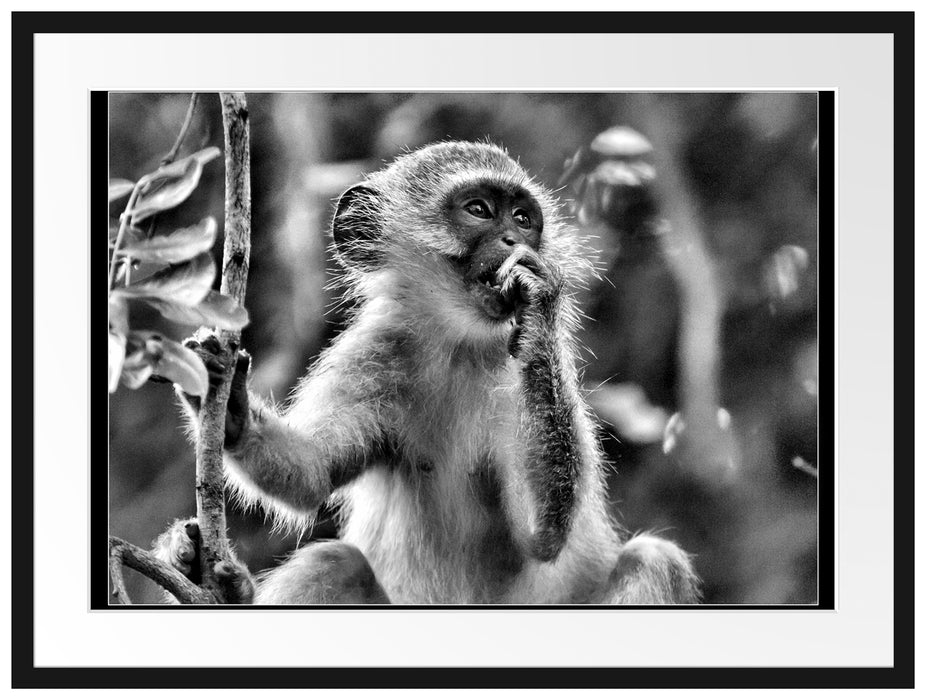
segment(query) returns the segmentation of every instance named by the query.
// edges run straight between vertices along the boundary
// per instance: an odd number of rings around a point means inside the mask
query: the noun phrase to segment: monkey
[[[606,467],[594,421],[580,391],[575,289],[592,267],[555,196],[527,174],[505,150],[490,143],[448,142],[433,144],[403,155],[340,195],[330,229],[352,309],[346,327],[322,353],[281,408],[247,390],[251,356],[239,350],[228,407],[224,449],[228,485],[246,503],[259,503],[287,527],[308,528],[322,503],[334,505],[339,521],[339,539],[299,547],[284,563],[254,578],[236,557],[221,563],[232,601],[267,604],[690,604],[699,601],[699,582],[689,555],[672,541],[646,533],[627,538],[610,514],[604,477]],[[189,575],[197,544],[195,521],[178,521],[158,542],[157,555]],[[224,372],[218,340],[209,336],[190,342],[215,379]],[[195,430],[197,401],[181,392]]]

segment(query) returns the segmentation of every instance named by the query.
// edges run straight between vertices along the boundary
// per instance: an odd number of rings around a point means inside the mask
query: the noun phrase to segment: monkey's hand
[[[252,357],[245,350],[238,350],[235,356],[235,369],[226,411],[226,418],[224,446],[226,450],[233,450],[239,444],[248,427],[250,416],[247,382]],[[220,340],[213,334],[201,339],[189,338],[183,344],[198,354],[205,364],[209,377],[210,386],[209,391],[214,392],[225,376],[226,367]],[[198,419],[201,401],[199,397],[190,395],[182,391],[178,386],[177,393],[194,419]]]
[[[200,530],[195,518],[184,520],[176,520],[154,543],[154,553],[157,558],[175,568],[196,584],[200,584],[202,579],[199,563],[199,552]],[[255,591],[254,580],[246,566],[231,551],[228,558],[216,564],[214,572],[221,587],[224,601],[230,604],[249,604],[253,602]]]
[[[536,251],[525,245],[518,245],[510,256],[501,264],[496,276],[502,283],[502,295],[515,300],[515,327],[509,340],[509,353],[517,358],[523,350],[525,331],[529,335],[545,330],[552,332],[555,327],[558,303],[564,287],[564,277],[560,269],[554,264],[543,259]]]

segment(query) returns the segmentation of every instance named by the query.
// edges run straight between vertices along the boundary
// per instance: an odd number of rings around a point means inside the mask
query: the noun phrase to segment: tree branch
[[[243,307],[246,288],[250,248],[251,193],[250,182],[249,116],[244,93],[221,93],[225,139],[226,190],[225,211],[225,241],[223,259],[223,278],[221,292],[231,296]],[[241,334],[237,331],[232,334],[236,341]]]
[[[126,566],[137,571],[160,585],[184,604],[215,604],[217,601],[213,595],[197,586],[175,569],[154,556],[151,552],[142,549],[117,537],[110,537],[110,572],[113,585],[113,591],[121,604],[131,604],[125,588],[122,567]]]
[[[196,485],[197,517],[200,528],[200,561],[204,588],[222,601],[222,594],[214,575],[214,565],[228,557],[229,546],[226,531],[223,454],[226,408],[236,364],[235,360],[240,340],[240,332],[223,330],[218,333],[226,360],[226,370],[223,382],[203,400],[200,416],[200,431],[196,449]],[[246,286],[250,248],[250,160],[248,112],[244,93],[219,93],[222,105],[225,142],[225,232],[221,291],[243,304]]]
[[[223,330],[218,333],[227,367],[222,383],[203,400],[200,412],[200,429],[196,449],[196,487],[197,519],[200,530],[199,564],[202,575],[202,586],[198,586],[152,554],[116,537],[110,537],[110,571],[114,592],[121,604],[131,604],[124,582],[122,566],[128,566],[156,582],[185,604],[216,604],[225,602],[222,589],[215,577],[215,565],[229,557],[229,546],[226,529],[223,453],[226,408],[235,369],[240,332]],[[225,234],[221,291],[243,305],[246,288],[250,248],[250,156],[248,112],[244,93],[220,93],[225,137],[226,190],[225,195]],[[197,95],[193,93],[184,123],[173,147],[161,164],[171,163],[176,156],[192,121]],[[127,216],[123,220],[116,243],[117,252],[125,230]],[[142,183],[137,183],[130,200],[129,211]],[[114,277],[114,264],[110,274],[110,288]]]
[[[660,238],[667,262],[678,284],[681,295],[681,312],[678,357],[682,413],[688,426],[689,466],[709,481],[718,482],[720,477],[729,476],[732,462],[732,444],[728,433],[718,429],[718,376],[720,361],[720,335],[724,301],[714,258],[710,250],[696,199],[684,170],[681,128],[687,122],[677,102],[653,95],[640,95],[644,119],[656,145],[654,156],[658,176],[655,181],[660,203],[670,222]]]

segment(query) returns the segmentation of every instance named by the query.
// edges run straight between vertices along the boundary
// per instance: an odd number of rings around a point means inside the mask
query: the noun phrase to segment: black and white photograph
[[[485,3],[438,12],[417,0],[397,11],[352,0],[307,12],[287,1],[261,12],[237,0],[217,12],[190,1],[137,11],[103,0],[96,11],[12,13],[10,289],[16,293],[6,357],[16,403],[11,422],[11,679],[13,688],[250,689],[685,689],[902,688],[914,685],[915,470],[904,449],[914,436],[914,148],[913,12],[855,12],[677,11],[656,0],[640,12]]]
[[[819,589],[819,480],[832,482],[831,455],[821,464],[818,452],[818,95],[817,91],[660,93],[214,93],[109,93],[109,510],[114,602],[288,605],[815,605],[833,594]]]

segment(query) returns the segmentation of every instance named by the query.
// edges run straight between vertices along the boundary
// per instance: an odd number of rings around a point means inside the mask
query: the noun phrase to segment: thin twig
[[[198,99],[198,93],[191,93],[189,105],[181,128],[171,149],[160,161],[161,168],[174,162],[185,139],[192,123]],[[150,218],[147,231],[147,237],[151,238],[154,234],[156,230],[158,221],[158,214],[156,211]]]
[[[164,166],[173,162],[176,158],[191,125],[195,111],[198,99],[198,94],[194,92],[191,95],[189,104],[183,124],[179,133],[171,149],[165,157],[161,160],[160,165]]]
[[[809,475],[814,478],[818,478],[818,468],[807,462],[800,456],[795,456],[790,463],[792,467]]]
[[[140,189],[148,180],[142,177],[136,185],[129,199],[120,221],[120,228],[114,245],[109,275],[109,290],[111,291],[115,281],[118,268],[120,263],[126,265],[126,287],[130,283],[129,272],[131,265],[131,259],[118,260],[118,255],[128,224],[129,218],[127,214],[131,211],[138,196]],[[185,139],[191,125],[195,111],[198,95],[194,92],[191,97],[184,121],[172,147],[160,162],[160,168],[174,161]],[[150,220],[148,230],[148,236],[153,235],[157,219],[157,213]]]
[[[193,583],[178,571],[156,557],[152,553],[142,549],[117,537],[110,537],[110,572],[113,585],[113,591],[121,604],[131,604],[124,582],[122,567],[126,566],[137,571],[161,586],[184,604],[213,604],[217,602],[214,596]]]
[[[147,183],[147,178],[142,178],[136,184],[129,198],[127,205],[120,218],[120,225],[113,248],[112,257],[109,270],[109,275],[108,290],[111,291],[115,282],[117,270],[120,262],[118,255],[127,229],[131,211],[134,205],[142,186]]]

